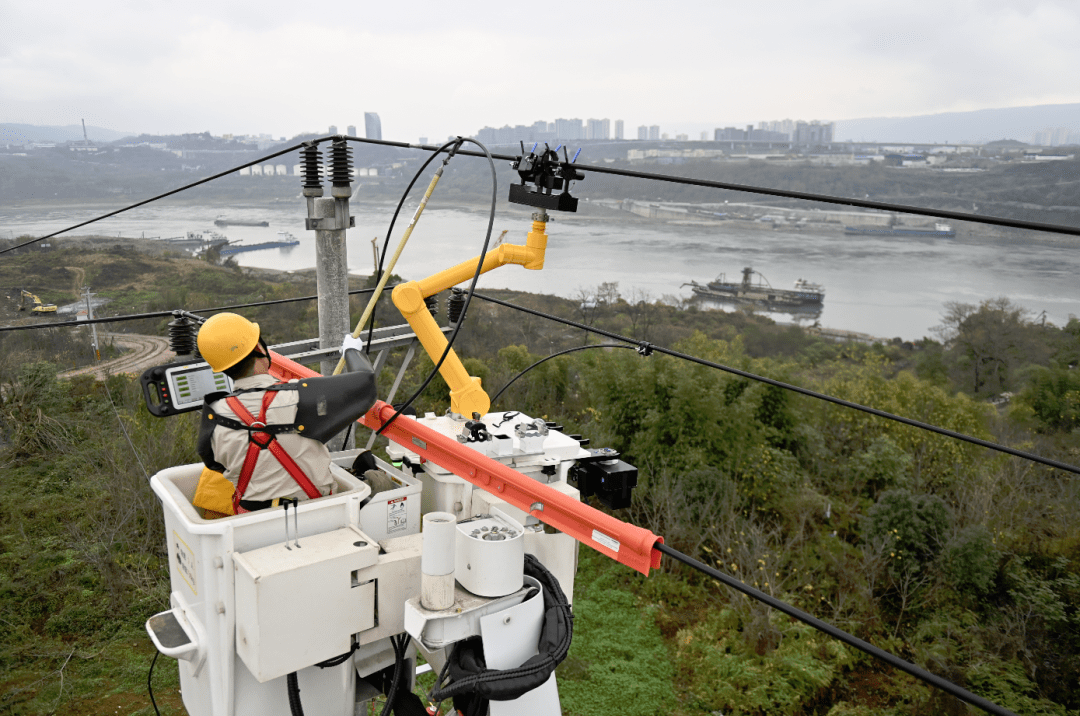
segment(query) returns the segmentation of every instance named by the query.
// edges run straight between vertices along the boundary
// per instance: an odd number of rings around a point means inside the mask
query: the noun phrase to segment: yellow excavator
[[[31,305],[31,312],[38,314],[55,314],[57,310],[57,306],[53,304],[44,304],[37,295],[20,288],[20,300],[19,311],[25,310],[28,303]]]

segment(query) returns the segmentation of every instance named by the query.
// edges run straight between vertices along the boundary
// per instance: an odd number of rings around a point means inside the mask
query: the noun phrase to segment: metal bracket
[[[341,225],[346,222],[339,221],[337,217],[313,218],[305,218],[305,228],[308,230],[341,230],[349,228],[355,228],[355,217],[350,215],[346,226]]]

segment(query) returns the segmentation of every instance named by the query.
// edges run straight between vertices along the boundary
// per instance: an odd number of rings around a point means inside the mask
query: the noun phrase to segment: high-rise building
[[[648,127],[644,125],[638,127],[637,134],[637,140],[644,140],[648,139]]]
[[[615,121],[614,130],[614,140],[625,140],[624,131],[624,121],[620,119]]]
[[[610,138],[610,119],[589,119],[587,122],[586,134],[585,139],[596,140],[606,140]]]
[[[347,135],[350,136],[356,136],[356,129],[355,125],[350,125],[348,126],[347,127]]]
[[[366,138],[380,140],[382,139],[381,122],[378,114],[373,112],[364,112],[365,128],[365,132]]]
[[[328,130],[328,134],[332,135],[336,135],[338,133],[337,126],[335,125],[330,125]]]
[[[651,125],[648,129],[648,140],[660,140],[660,129],[659,125]]]
[[[797,145],[814,146],[828,144],[832,142],[834,127],[834,123],[823,123],[815,120],[808,123],[800,121],[796,123],[794,131],[792,135],[792,142]]]
[[[585,138],[585,133],[583,124],[581,119],[564,119],[560,118],[555,120],[555,130],[556,138],[560,140],[579,140]]]

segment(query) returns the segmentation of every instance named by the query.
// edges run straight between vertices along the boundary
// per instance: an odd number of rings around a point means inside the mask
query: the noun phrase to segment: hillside
[[[1030,142],[1035,133],[1045,129],[1064,127],[1080,135],[1080,103],[1074,103],[952,112],[906,117],[882,117],[841,120],[836,122],[834,137],[837,141],[867,141],[878,142],[979,144],[997,140],[1008,139]]]
[[[664,535],[668,544],[1022,714],[1066,715],[1080,709],[1080,551],[1076,522],[1080,497],[1073,477],[656,353],[647,359],[630,350],[588,350],[546,362],[517,381],[497,406],[557,420],[597,446],[611,445],[641,471],[632,507],[618,516]],[[0,706],[14,714],[151,713],[144,691],[151,650],[142,622],[167,604],[168,567],[159,505],[147,486],[147,474],[194,460],[195,416],[155,419],[144,409],[137,382],[129,378],[56,380],[56,366],[86,359],[79,330],[55,329],[0,333],[0,451],[8,493],[0,505],[0,612],[10,644],[0,658]],[[824,716],[913,716],[966,712],[962,705],[705,579],[670,565],[647,579],[583,549],[575,598],[575,645],[557,673],[567,716],[812,714]],[[1004,299],[952,310],[937,341],[869,347],[832,344],[746,313],[729,314],[626,300],[615,285],[604,285],[596,306],[547,296],[492,291],[500,297],[694,355],[1076,464],[1080,455],[1080,380],[1069,366],[1080,362],[1080,321],[1049,329],[1034,323]],[[296,280],[92,243],[53,252],[8,255],[0,281],[19,278],[62,300],[81,272],[118,313],[208,306],[309,295],[311,275]],[[469,313],[456,348],[492,394],[542,356],[586,341],[582,332],[478,300]],[[244,311],[261,325],[272,343],[315,334],[314,301]],[[153,683],[164,714],[181,714],[174,661],[161,659]],[[439,412],[447,407],[445,383],[436,379],[416,407]],[[424,357],[408,371],[401,392],[411,393],[432,366]],[[120,329],[161,335],[168,319],[150,319]],[[1007,391],[1015,396],[1006,409],[986,401]],[[387,306],[378,315],[380,326],[401,321]],[[379,385],[388,386],[393,368],[385,368]],[[354,318],[364,301],[353,298]]]

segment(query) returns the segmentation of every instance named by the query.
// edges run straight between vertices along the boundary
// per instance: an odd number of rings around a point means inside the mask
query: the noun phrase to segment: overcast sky
[[[79,123],[135,132],[269,133],[276,137],[355,124],[363,131],[363,111],[380,113],[384,138],[406,141],[474,133],[484,125],[524,124],[561,117],[624,119],[629,137],[640,124],[660,124],[662,132],[697,132],[714,126],[785,118],[835,120],[1080,101],[1080,0],[665,0],[548,0],[536,3],[482,0],[381,2],[187,1],[180,3],[106,0],[77,4],[0,0],[0,121],[55,125]]]

